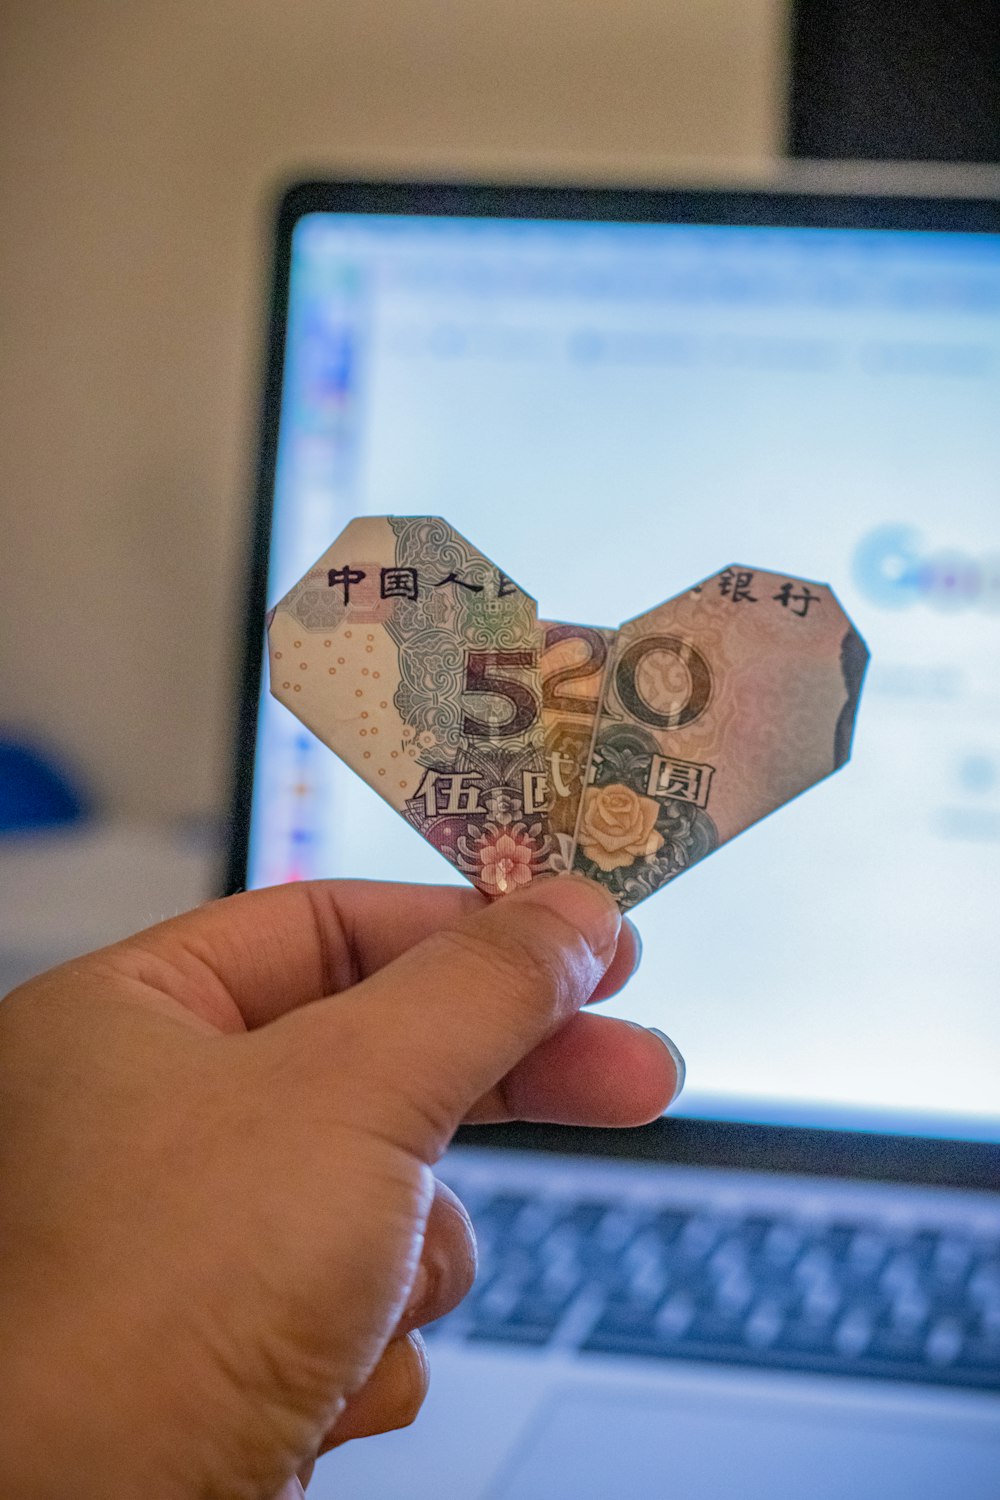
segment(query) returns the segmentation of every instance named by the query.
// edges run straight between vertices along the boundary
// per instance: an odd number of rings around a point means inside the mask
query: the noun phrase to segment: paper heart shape
[[[615,630],[537,620],[537,602],[444,521],[433,516],[355,519],[268,616],[271,692],[481,890],[496,897],[543,875],[570,868],[604,884],[627,910],[761,818],[845,764],[869,652],[828,586],[734,564]]]

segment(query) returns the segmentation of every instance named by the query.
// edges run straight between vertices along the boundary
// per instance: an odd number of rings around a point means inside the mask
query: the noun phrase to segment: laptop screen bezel
[[[285,352],[293,232],[300,217],[316,212],[332,213],[517,218],[648,223],[912,230],[1000,234],[1000,196],[761,188],[558,187],[476,183],[314,180],[295,183],[281,197],[274,227],[270,296],[264,348],[256,483],[248,551],[231,792],[225,892],[241,891],[246,884],[264,621]],[[637,1160],[911,1182],[995,1190],[1000,1180],[1000,1145],[942,1138],[667,1117],[639,1130],[585,1130],[536,1125],[478,1127],[460,1132],[462,1144],[627,1158]]]

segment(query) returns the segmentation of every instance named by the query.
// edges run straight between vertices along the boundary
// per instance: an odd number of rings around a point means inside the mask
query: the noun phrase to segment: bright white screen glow
[[[269,591],[273,602],[309,567],[354,513],[443,514],[539,601],[542,616],[614,625],[734,561],[830,582],[869,644],[873,657],[849,767],[706,860],[634,913],[646,946],[642,970],[611,1009],[670,1032],[689,1060],[682,1113],[1000,1140],[1000,236],[322,215],[303,218],[295,232]],[[261,706],[249,877],[254,886],[316,874],[457,882],[450,867],[266,695]]]

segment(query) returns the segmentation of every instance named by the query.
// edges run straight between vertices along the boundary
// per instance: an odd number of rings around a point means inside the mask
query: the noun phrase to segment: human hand
[[[559,876],[488,907],[474,891],[343,882],[304,883],[228,898],[50,972],[13,993],[0,1008],[0,1492],[21,1497],[268,1500],[329,1445],[412,1421],[427,1381],[417,1327],[447,1311],[469,1288],[475,1245],[463,1210],[430,1172],[460,1122],[515,1118],[601,1125],[637,1124],[657,1116],[677,1091],[675,1060],[653,1033],[578,1009],[617,990],[637,961],[636,935],[597,884]]]

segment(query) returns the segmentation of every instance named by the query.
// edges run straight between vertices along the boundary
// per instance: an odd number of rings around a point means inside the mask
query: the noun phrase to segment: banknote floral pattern
[[[657,853],[665,840],[655,827],[660,808],[656,801],[620,783],[591,787],[585,792],[577,841],[583,854],[606,872],[630,865],[638,858],[648,858]]]
[[[533,641],[536,629],[534,600],[515,587],[501,598],[496,597],[498,570],[445,522],[437,517],[388,517],[395,540],[394,564],[439,583],[415,600],[398,599],[386,627],[398,646],[399,679],[394,700],[401,717],[417,731],[433,731],[442,750],[457,755],[465,746],[463,688],[468,648],[511,649]],[[462,579],[462,584],[442,585],[443,579]]]
[[[559,866],[559,846],[544,815],[526,815],[520,784],[524,770],[534,764],[534,751],[507,752],[478,749],[469,749],[457,762],[460,771],[478,776],[481,787],[481,810],[476,816],[452,815],[428,816],[418,798],[408,803],[404,814],[427,840],[457,867],[477,888],[493,898],[528,884],[541,873],[555,873]]]
[[[530,883],[539,871],[539,825],[532,830],[522,823],[508,828],[486,826],[477,832],[481,836],[459,839],[459,850],[469,867],[465,872],[471,875],[476,885],[490,895],[500,895]]]

